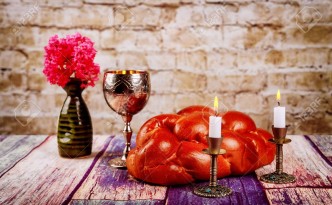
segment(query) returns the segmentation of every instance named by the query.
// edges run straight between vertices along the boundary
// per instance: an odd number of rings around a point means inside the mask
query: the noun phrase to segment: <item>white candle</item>
[[[211,116],[209,118],[209,137],[214,138],[220,138],[221,136],[221,117]]]
[[[276,107],[274,107],[274,127],[277,128],[285,128],[286,123],[285,122],[285,107],[281,107],[279,102],[280,100],[280,92],[278,89],[277,96],[278,106]]]
[[[210,116],[209,119],[209,137],[212,138],[221,138],[222,120],[222,118],[221,117],[217,117],[218,111],[218,99],[219,98],[215,97],[214,101],[214,105],[215,115],[217,116]]]

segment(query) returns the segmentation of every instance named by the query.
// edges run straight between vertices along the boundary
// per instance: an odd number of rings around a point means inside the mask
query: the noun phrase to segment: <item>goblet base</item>
[[[116,157],[118,158],[114,158],[109,161],[110,166],[112,167],[122,169],[120,168],[125,169],[127,168],[126,163],[126,162],[124,159],[123,161],[121,157]]]
[[[273,172],[273,173],[266,174],[260,177],[260,180],[264,182],[276,184],[283,184],[290,183],[294,183],[296,180],[295,176],[282,172],[282,173]]]
[[[196,187],[194,190],[194,194],[203,197],[212,198],[223,197],[227,196],[233,193],[231,189],[220,185],[215,186],[211,186],[207,185],[206,186]]]

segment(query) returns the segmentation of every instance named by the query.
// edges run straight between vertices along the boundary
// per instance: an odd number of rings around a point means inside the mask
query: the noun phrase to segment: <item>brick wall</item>
[[[107,68],[141,68],[150,70],[152,79],[152,94],[148,104],[142,112],[135,116],[132,123],[135,132],[144,121],[153,116],[162,113],[173,113],[186,106],[195,104],[210,105],[215,95],[219,96],[224,109],[235,109],[249,114],[259,126],[270,130],[276,91],[280,88],[282,96],[282,103],[287,108],[287,123],[291,125],[291,134],[332,133],[332,5],[330,0],[268,0],[251,1],[247,0],[181,0],[109,0],[40,1],[28,0],[1,0],[0,7],[0,64],[1,70],[0,93],[0,133],[37,134],[56,133],[57,118],[66,95],[62,88],[49,85],[42,73],[43,67],[43,48],[47,43],[50,36],[58,33],[61,37],[78,32],[91,38],[95,43],[95,47],[98,51],[95,61],[100,64],[102,72]],[[120,118],[108,108],[103,97],[100,79],[96,86],[85,90],[84,96],[93,120],[94,132],[100,134],[116,133],[121,131],[123,124]]]

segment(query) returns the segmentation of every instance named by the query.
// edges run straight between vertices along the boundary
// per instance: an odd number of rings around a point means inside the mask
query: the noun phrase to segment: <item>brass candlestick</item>
[[[193,192],[194,194],[199,196],[212,198],[219,197],[224,197],[229,195],[232,194],[232,190],[230,188],[219,185],[217,185],[217,159],[218,155],[227,153],[225,149],[220,149],[221,141],[222,143],[222,138],[212,138],[208,137],[209,149],[204,149],[203,152],[210,155],[211,156],[210,171],[210,181],[209,185],[199,186],[201,187],[196,187]]]
[[[268,140],[271,142],[275,144],[277,149],[276,152],[276,171],[272,173],[266,174],[260,177],[260,180],[264,182],[276,184],[279,184],[292,183],[296,181],[296,178],[292,175],[283,172],[283,144],[286,144],[291,142],[291,140],[286,138],[287,127],[285,128],[276,128],[272,125],[272,129],[274,137],[275,138]]]

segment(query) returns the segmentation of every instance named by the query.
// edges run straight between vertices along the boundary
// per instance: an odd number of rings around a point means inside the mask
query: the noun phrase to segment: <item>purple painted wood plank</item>
[[[116,136],[111,141],[108,148],[104,155],[100,159],[95,167],[87,179],[80,188],[74,195],[73,200],[79,199],[94,200],[105,199],[103,200],[116,201],[116,203],[123,201],[131,201],[143,203],[150,203],[151,200],[153,200],[157,203],[165,199],[166,195],[167,187],[149,185],[142,182],[138,181],[133,178],[128,174],[127,170],[123,170],[112,168],[109,164],[109,160],[113,158],[119,154],[114,154],[113,151],[119,151],[123,149],[123,145],[122,136]]]
[[[266,196],[262,187],[257,179],[256,175],[254,173],[252,174],[240,177],[228,177],[217,181],[219,184],[230,188],[233,190],[233,194],[229,196],[220,198],[209,198],[199,197],[193,194],[193,189],[197,186],[209,184],[207,182],[201,183],[192,184],[185,186],[170,187],[168,191],[167,200],[167,204],[188,204],[192,205],[209,204],[259,204],[263,205],[268,203]]]
[[[321,188],[317,189],[313,188],[287,188],[283,189],[270,189],[266,191],[270,203],[273,204],[294,204],[321,205],[325,204],[327,205],[331,205],[332,203],[332,189],[327,189]]]
[[[93,163],[96,156],[101,156],[107,148],[110,138],[106,136],[94,136],[92,155],[83,158],[73,159],[67,159],[59,157],[58,152],[56,136],[50,136],[45,142],[17,164],[0,179],[0,204],[59,204],[70,200],[70,196],[78,187],[93,168]]]
[[[29,135],[24,135],[26,136],[20,135],[13,135],[11,136],[1,137],[0,144],[0,178],[17,163],[23,158],[26,157],[29,153],[43,142],[44,142],[47,137],[47,135],[33,135],[35,136]]]
[[[313,145],[317,150],[328,162],[332,167],[332,135],[326,135],[316,136],[312,135],[310,136],[306,136],[306,140],[307,138]]]
[[[116,205],[114,204],[119,205],[161,205],[165,204],[165,201],[163,200],[148,200],[150,201],[144,200],[140,200],[126,201],[122,201],[104,200],[72,200],[71,203],[71,205]]]
[[[310,143],[304,136],[288,136],[293,142],[284,145],[284,159],[283,168],[284,172],[295,175],[297,179],[296,183],[285,184],[281,185],[277,185],[261,182],[265,188],[274,188],[297,187],[332,187],[332,171],[331,167],[321,156]],[[258,177],[259,176],[275,171],[275,161],[271,164],[263,167],[255,171]]]

